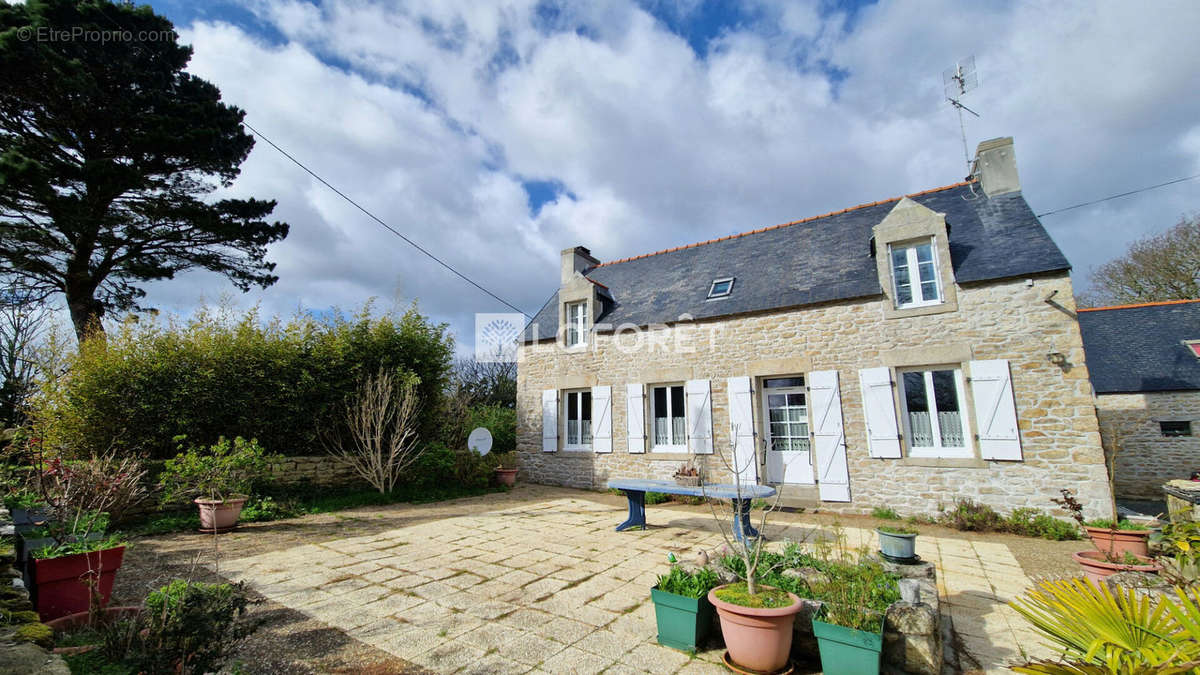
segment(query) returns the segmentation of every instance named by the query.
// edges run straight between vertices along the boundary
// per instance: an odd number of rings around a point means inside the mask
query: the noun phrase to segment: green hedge
[[[311,316],[264,320],[255,310],[238,317],[226,311],[202,310],[185,322],[127,321],[108,333],[106,340],[90,340],[67,358],[65,374],[44,382],[33,409],[37,430],[49,445],[77,455],[114,449],[160,459],[173,457],[178,452],[173,437],[186,434],[190,444],[212,444],[221,436],[256,438],[267,451],[289,455],[322,454],[318,430],[332,427],[340,418],[340,409],[360,378],[383,367],[410,371],[418,377],[423,404],[420,419],[420,437],[431,440],[437,436],[442,396],[450,371],[453,343],[444,324],[434,324],[414,308],[403,313],[372,317],[368,306],[354,316],[319,320]]]

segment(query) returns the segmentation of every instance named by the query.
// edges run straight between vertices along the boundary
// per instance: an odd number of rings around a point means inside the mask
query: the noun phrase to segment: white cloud
[[[542,16],[532,3],[336,1],[319,6],[296,0],[255,0],[254,11],[287,38],[284,46],[270,46],[239,27],[209,22],[180,28],[195,48],[192,70],[217,84],[227,99],[246,109],[253,124],[392,225],[527,311],[536,311],[557,283],[557,253],[564,247],[584,243],[603,259],[623,257],[958,181],[965,173],[957,118],[942,100],[941,70],[974,52],[982,85],[966,101],[983,115],[966,121],[971,145],[991,136],[1013,135],[1026,196],[1037,212],[1195,172],[1200,166],[1200,135],[1191,83],[1200,80],[1200,45],[1189,33],[1200,20],[1200,6],[1067,3],[1008,6],[887,2],[865,8],[849,25],[843,14],[823,15],[811,4],[760,2],[760,20],[720,31],[703,59],[680,37],[632,3],[558,6],[556,16]],[[503,308],[412,250],[260,142],[234,191],[279,200],[278,217],[292,224],[292,236],[271,249],[282,281],[250,296],[273,309],[356,305],[369,296],[420,298],[425,309],[471,336],[470,313]],[[1168,227],[1200,201],[1200,181],[1045,219],[1046,225],[1077,268],[1077,277],[1121,250],[1130,239]],[[153,301],[182,310],[203,290],[211,297],[228,287],[209,274],[151,286]],[[569,190],[531,216],[521,179],[558,180]],[[678,17],[696,11],[695,2],[671,3]]]

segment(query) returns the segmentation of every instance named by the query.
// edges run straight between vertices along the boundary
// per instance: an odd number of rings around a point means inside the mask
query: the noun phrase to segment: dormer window
[[[587,301],[566,303],[566,347],[573,347],[581,346],[586,343],[587,319],[586,313]]]
[[[942,302],[942,297],[937,269],[936,253],[932,238],[924,241],[901,245],[889,244],[896,308],[907,308],[934,305]]]
[[[735,279],[731,277],[713,280],[707,298],[710,299],[726,297],[731,294]]]

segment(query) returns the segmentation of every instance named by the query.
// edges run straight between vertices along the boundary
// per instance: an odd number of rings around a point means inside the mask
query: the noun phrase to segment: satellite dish
[[[467,444],[470,449],[477,452],[481,456],[487,455],[491,449],[493,444],[493,439],[489,430],[482,427],[474,429],[469,435]]]

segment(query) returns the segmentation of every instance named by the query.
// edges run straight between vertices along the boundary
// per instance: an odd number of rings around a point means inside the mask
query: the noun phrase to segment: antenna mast
[[[973,55],[956,63],[954,67],[945,70],[943,74],[945,95],[948,102],[957,109],[959,120],[965,160],[967,167],[967,173],[971,174],[970,157],[965,130],[965,123],[963,115],[963,110],[979,118],[979,114],[964,105],[960,100],[964,95],[978,86],[978,79],[976,73],[974,57]]]

